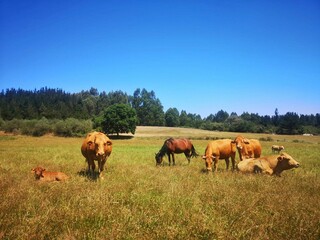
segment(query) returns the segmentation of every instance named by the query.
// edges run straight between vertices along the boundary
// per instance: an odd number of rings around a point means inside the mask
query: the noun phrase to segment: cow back
[[[206,152],[209,152],[205,154],[208,156],[208,155],[219,156],[221,160],[232,156],[235,154],[236,150],[235,144],[233,144],[231,139],[224,139],[220,140],[216,140],[212,141],[208,144]]]

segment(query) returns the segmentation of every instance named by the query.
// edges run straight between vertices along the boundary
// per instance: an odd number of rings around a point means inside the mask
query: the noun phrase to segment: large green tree
[[[139,88],[138,88],[130,99],[130,102],[133,108],[136,110],[139,122],[138,123],[139,125],[146,126],[163,126],[165,122],[164,115],[163,107],[160,101],[156,96],[154,91],[149,92],[145,89],[140,90]]]
[[[166,111],[165,116],[166,126],[172,127],[176,127],[180,125],[179,112],[176,108],[170,108]]]
[[[119,135],[119,133],[127,133],[132,132],[130,133],[135,134],[137,119],[136,111],[129,105],[127,104],[114,104],[106,109],[102,123],[102,130],[108,134],[115,134]]]

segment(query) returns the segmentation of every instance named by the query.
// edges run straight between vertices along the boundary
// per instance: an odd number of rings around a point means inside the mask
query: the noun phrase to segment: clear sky
[[[232,0],[228,1],[214,0],[67,0],[0,0],[0,90],[11,88],[21,88],[27,90],[39,89],[42,87],[59,88],[71,93],[97,88],[99,92],[121,90],[131,95],[138,88],[154,91],[164,107],[164,111],[171,107],[206,117],[221,110],[240,114],[247,112],[262,115],[273,115],[277,107],[280,114],[295,112],[299,114],[313,114],[320,113],[320,0]]]

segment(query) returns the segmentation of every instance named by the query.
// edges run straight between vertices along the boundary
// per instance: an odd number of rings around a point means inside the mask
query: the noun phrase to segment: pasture
[[[189,137],[200,155],[202,155],[209,140],[219,138],[234,138],[238,133],[213,132],[191,129],[143,127],[137,127],[136,136],[113,139],[113,151],[107,162],[103,180],[92,179],[84,173],[87,165],[80,151],[83,138],[64,138],[51,136],[37,137],[0,135],[0,239],[304,239],[320,239],[320,137],[290,136],[258,134],[241,134],[247,137],[261,139],[262,155],[272,155],[271,148],[273,144],[284,145],[286,152],[300,162],[302,167],[282,172],[282,177],[274,177],[263,175],[247,175],[225,170],[225,160],[220,160],[217,173],[204,173],[205,165],[201,157],[191,159],[189,166],[183,154],[176,155],[176,166],[170,168],[166,157],[164,166],[156,167],[154,156],[159,150],[167,137]],[[39,165],[44,167],[49,171],[62,171],[71,177],[67,182],[42,183],[34,180],[31,169]],[[236,160],[240,161],[237,153]]]

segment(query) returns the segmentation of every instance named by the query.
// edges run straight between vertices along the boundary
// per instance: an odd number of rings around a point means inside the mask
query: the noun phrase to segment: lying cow
[[[35,168],[34,168],[30,171],[34,172],[35,179],[38,180],[47,182],[56,181],[63,181],[68,179],[69,178],[65,173],[61,172],[50,172],[46,171],[46,169],[41,167],[37,167]]]
[[[260,158],[256,158],[246,159],[238,163],[237,168],[240,172],[247,173],[265,173],[271,175],[275,175],[280,176],[281,174],[284,170],[288,170],[294,168],[298,168],[300,165],[297,161],[292,158],[289,154],[285,153],[280,153],[282,154],[271,156],[262,157]]]
[[[88,164],[88,171],[92,170],[93,174],[95,170],[95,160],[98,161],[98,165],[99,177],[103,178],[102,177],[101,174],[104,169],[104,166],[106,162],[112,151],[112,143],[110,139],[103,133],[99,132],[92,132],[87,135],[81,147],[81,151],[83,156],[85,157]]]
[[[272,145],[272,152],[275,153],[280,153],[283,149],[284,151],[284,146]]]
[[[209,142],[206,148],[205,153],[206,154],[201,157],[205,160],[206,166],[207,171],[212,171],[212,163],[214,163],[214,170],[216,173],[219,159],[225,159],[226,163],[226,168],[228,171],[229,165],[229,159],[231,156],[232,162],[232,168],[235,169],[235,161],[236,147],[234,143],[231,139],[223,139],[221,140],[216,140]]]
[[[245,138],[240,135],[236,137],[234,141],[238,150],[239,156],[241,161],[248,158],[257,158],[261,156],[261,154],[262,148],[260,143],[259,140],[253,139],[249,139]]]

